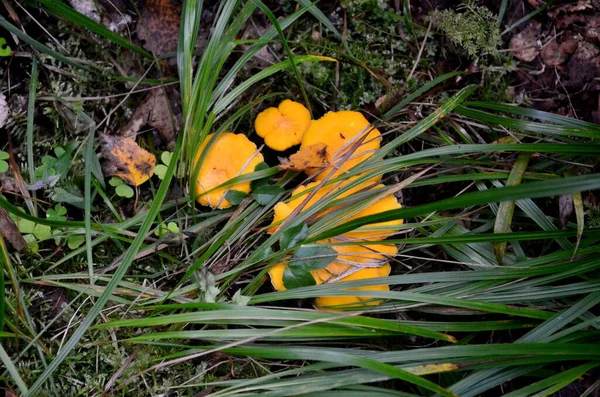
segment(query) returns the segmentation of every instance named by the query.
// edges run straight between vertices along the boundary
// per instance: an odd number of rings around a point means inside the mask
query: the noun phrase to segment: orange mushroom
[[[361,113],[354,111],[340,111],[336,112],[329,112],[319,119],[312,122],[304,134],[301,145],[301,149],[321,142],[327,145],[327,154],[333,159],[333,163],[328,169],[336,168],[332,177],[338,176],[367,159],[380,147],[381,135],[377,129],[371,126],[367,119]],[[326,170],[316,175],[316,180],[323,180],[330,172]],[[319,169],[309,168],[305,172],[309,175],[316,173]],[[360,141],[360,145],[350,153],[352,147]],[[347,156],[346,161],[341,160]]]
[[[274,208],[274,219],[268,231],[271,235],[276,231],[283,220],[287,219],[291,214],[321,182],[317,181],[305,185],[301,185],[292,192],[292,198],[287,201],[277,203]],[[364,226],[356,230],[344,234],[343,237],[352,238],[361,241],[374,241],[383,240],[396,232],[397,227],[403,223],[402,219],[390,221]],[[364,208],[350,216],[336,212],[334,218],[341,218],[340,223],[375,214],[387,211],[401,208],[401,206],[396,198],[392,193],[369,204]],[[324,186],[317,190],[302,210],[304,211],[325,197],[326,195],[331,194],[349,184],[353,180],[349,180],[341,184],[332,184]],[[369,182],[349,189],[337,197],[337,199],[348,197],[370,186]],[[340,206],[321,211],[317,216],[322,216],[340,209]],[[380,184],[374,187],[374,189],[385,187]]]
[[[207,193],[210,190],[238,176],[254,172],[256,165],[265,160],[255,145],[245,135],[226,132],[221,134],[211,146],[203,160],[197,175],[196,192],[200,204],[220,209],[232,207],[225,197],[228,190],[234,190],[249,193],[251,189],[250,181],[236,183],[232,185],[219,188]],[[207,136],[196,155],[195,162],[199,160],[211,139],[213,134]]]
[[[271,107],[260,113],[255,120],[255,128],[258,135],[264,139],[267,146],[277,151],[283,151],[301,143],[303,135],[311,122],[310,112],[302,104],[286,99],[277,108]]]
[[[331,246],[338,254],[337,258],[323,269],[311,271],[316,284],[347,281],[389,276],[391,268],[387,260],[398,252],[394,244],[380,244],[350,245],[335,245]],[[358,305],[378,305],[380,301],[373,300],[368,296],[328,296],[316,298],[315,304],[319,309],[327,306]],[[274,289],[278,291],[283,291],[287,289],[282,280],[287,263],[280,263],[271,267],[268,272]],[[347,290],[389,290],[389,286],[385,285],[351,288]],[[322,242],[339,241],[336,238]]]
[[[378,241],[383,240],[396,233],[399,226],[403,224],[403,219],[396,219],[396,220],[366,225],[347,233],[342,236],[361,241]],[[389,194],[370,203],[354,215],[344,218],[344,222],[348,222],[352,220],[392,210],[401,209],[401,205],[393,194]],[[373,189],[384,188],[384,185],[379,184]]]
[[[372,298],[367,296],[361,296],[345,295],[343,296],[331,296],[317,297],[315,300],[315,306],[320,309],[334,311],[350,307],[365,306],[375,306],[381,303],[381,300]],[[364,268],[338,281],[342,282],[388,276],[391,270],[390,265],[387,264],[379,268]],[[348,291],[356,290],[379,291],[389,291],[389,285],[378,285],[371,286],[348,288]]]

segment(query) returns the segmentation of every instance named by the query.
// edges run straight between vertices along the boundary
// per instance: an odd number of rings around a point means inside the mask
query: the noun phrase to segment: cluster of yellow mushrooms
[[[339,183],[322,184],[323,180],[337,178],[365,160],[380,148],[381,134],[377,129],[372,127],[361,113],[352,111],[329,112],[317,120],[312,120],[309,112],[302,104],[285,99],[278,107],[269,108],[258,115],[255,121],[255,131],[272,150],[283,151],[300,144],[300,151],[318,144],[323,148],[326,161],[323,166],[314,168],[308,167],[304,170],[314,182],[298,186],[292,193],[291,199],[280,202],[274,207],[274,219],[267,231],[271,234],[304,202],[301,211],[305,211],[324,197],[342,189],[354,180],[356,176]],[[348,281],[388,276],[390,272],[389,258],[397,254],[396,246],[382,241],[396,232],[402,219],[366,226],[321,242],[328,245],[340,242],[354,242],[354,245],[330,245],[338,254],[337,258],[323,269],[310,272],[317,284]],[[196,193],[200,195],[199,203],[216,208],[226,208],[232,206],[225,198],[226,190],[231,189],[249,193],[251,188],[250,182],[243,182],[204,194],[203,193],[237,176],[253,172],[257,164],[263,161],[263,157],[255,145],[244,134],[222,133],[206,154],[198,176]],[[315,306],[330,310],[367,305],[376,305],[381,302],[365,296],[325,296],[316,298]],[[344,222],[401,207],[394,195],[385,193],[368,206],[343,218]],[[269,268],[269,275],[273,286],[277,291],[285,290],[283,275],[287,263],[281,263]],[[341,199],[369,189],[384,190],[379,177],[345,191],[336,198]],[[390,290],[388,285],[349,288],[349,290]],[[318,213],[317,218],[337,209],[329,208]],[[305,203],[307,196],[312,193],[312,197]]]

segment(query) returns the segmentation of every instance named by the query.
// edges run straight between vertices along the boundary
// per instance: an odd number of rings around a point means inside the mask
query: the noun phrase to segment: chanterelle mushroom
[[[197,175],[196,192],[200,204],[221,209],[231,207],[230,203],[225,199],[225,195],[228,190],[234,190],[249,193],[251,189],[251,182],[241,182],[214,190],[206,194],[206,192],[226,182],[235,177],[249,173],[254,172],[256,165],[264,161],[263,155],[258,151],[257,146],[244,135],[226,132],[221,134],[209,149],[202,163]],[[197,153],[195,162],[199,160],[211,139],[212,134],[207,137]]]
[[[396,245],[379,243],[374,245],[370,243],[362,245],[332,245],[333,249],[338,252],[338,257],[323,269],[310,271],[317,284],[332,282],[339,282],[389,276],[391,269],[387,259],[397,253]],[[374,306],[381,301],[373,301],[370,297],[358,296],[328,296],[316,298],[315,305],[319,308],[329,306],[366,304]],[[269,274],[273,287],[279,291],[287,290],[282,280],[287,263],[281,263],[269,268]],[[347,290],[389,290],[388,285],[379,285],[365,287],[351,288]],[[323,241],[323,243],[338,241],[338,239]]]
[[[343,235],[348,238],[360,241],[374,241],[383,240],[396,233],[399,226],[403,224],[402,218],[390,221],[366,225]],[[392,210],[400,209],[401,205],[393,194],[389,194],[370,203],[355,214],[344,219],[345,222],[364,217]],[[384,185],[379,184],[373,189],[384,188]]]
[[[255,120],[255,127],[257,134],[265,140],[266,145],[272,149],[279,151],[284,151],[291,147],[301,143],[303,135],[311,122],[311,117],[308,109],[300,103],[285,99],[277,108],[271,107],[260,113]]]
[[[316,181],[305,185],[301,185],[292,192],[292,199],[284,202],[277,203],[274,208],[274,218],[272,224],[267,231],[271,234],[275,232],[283,220],[289,217],[292,212],[304,201],[309,194],[312,188],[319,186],[321,182]],[[344,234],[343,236],[348,238],[360,241],[374,241],[383,240],[396,232],[397,227],[404,222],[400,219],[381,223],[364,226],[356,230]],[[375,214],[387,211],[401,208],[401,206],[396,198],[393,194],[389,194],[372,202],[357,212],[349,216],[338,211],[333,215],[334,219],[341,218],[340,223]],[[303,211],[307,209],[329,194],[333,193],[352,181],[353,180],[349,180],[341,184],[333,184],[322,187],[315,192],[313,196],[304,207]],[[342,199],[348,197],[370,185],[368,182],[366,185],[359,185],[346,191],[338,196],[337,199]],[[326,214],[340,209],[339,206],[320,212],[317,216],[322,216]],[[380,184],[373,187],[375,189],[379,189],[385,187]]]
[[[315,300],[315,306],[320,309],[327,310],[339,310],[345,307],[368,306],[377,305],[381,303],[381,300],[374,300],[373,298],[366,296],[355,296],[349,295],[347,296],[331,296],[317,297]],[[338,281],[342,282],[388,276],[391,270],[390,265],[387,264],[379,268],[364,268]],[[389,285],[374,285],[376,286],[371,286],[348,288],[348,291],[356,290],[379,291],[389,291]]]
[[[330,166],[337,170],[332,177],[335,177],[348,170],[370,157],[380,147],[381,135],[379,131],[371,126],[367,119],[361,113],[354,111],[339,111],[337,112],[329,112],[319,119],[312,122],[304,134],[301,145],[301,149],[317,143],[323,143],[327,145],[326,151],[335,163]],[[322,180],[330,173],[327,169],[316,176],[316,180]],[[350,154],[347,160],[341,161],[359,140],[361,144]],[[305,171],[310,175],[314,174],[318,169],[309,169]]]

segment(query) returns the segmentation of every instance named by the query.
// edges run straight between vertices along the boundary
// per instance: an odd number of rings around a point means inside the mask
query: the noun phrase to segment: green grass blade
[[[17,369],[5,350],[1,343],[0,346],[0,360],[8,371],[21,393],[26,394],[29,392],[28,388],[19,374]]]
[[[314,242],[342,234],[368,224],[389,221],[395,219],[403,219],[415,216],[428,214],[433,212],[486,204],[493,202],[525,198],[536,198],[597,189],[600,187],[600,173],[591,175],[575,177],[558,180],[551,184],[544,182],[533,182],[529,184],[477,192],[467,193],[459,197],[441,200],[433,203],[410,208],[404,208],[357,219],[334,228],[317,236],[311,237],[306,242]]]
[[[30,76],[30,81],[28,105],[26,137],[27,143],[27,161],[29,176],[29,184],[35,184],[34,147],[34,122],[35,106],[38,77],[38,64],[37,59],[34,55],[32,64],[32,68]],[[33,201],[29,198],[25,196],[25,202],[32,216],[37,216],[37,209]],[[32,192],[34,197],[36,192]]]
[[[37,2],[53,14],[79,27],[93,32],[122,47],[135,52],[149,59],[153,59],[153,55],[139,47],[123,37],[107,28],[103,25],[89,18],[63,3],[57,0],[34,0]]]
[[[90,68],[75,61],[57,52],[42,44],[35,40],[7,21],[4,17],[0,16],[0,26],[4,28],[34,48],[53,57],[62,62],[71,66],[82,69],[87,71],[91,71]]]
[[[500,203],[494,227],[494,233],[505,233],[509,232],[514,212],[515,202],[513,201],[504,201]],[[515,186],[520,184],[532,154],[526,153],[520,153],[514,164],[505,186]],[[503,264],[506,246],[506,242],[494,243],[494,251],[499,264]]]
[[[93,248],[91,230],[91,220],[92,194],[91,190],[92,170],[92,165],[96,156],[94,149],[94,145],[95,127],[90,129],[88,136],[86,145],[85,158],[84,185],[84,192],[85,236],[85,243],[89,278],[90,280],[90,284],[94,284],[94,275]]]
[[[540,396],[546,396],[556,392],[567,385],[571,383],[590,370],[600,365],[598,362],[591,362],[563,371],[555,375],[529,385],[513,392],[506,394],[505,397],[517,397]],[[543,393],[533,394],[544,389],[548,389]],[[553,387],[559,385],[559,388]]]

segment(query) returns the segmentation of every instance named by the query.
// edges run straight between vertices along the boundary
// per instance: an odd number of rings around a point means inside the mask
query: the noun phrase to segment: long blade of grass
[[[414,216],[427,214],[438,211],[460,208],[464,208],[475,205],[487,204],[491,202],[510,200],[517,200],[523,198],[534,198],[550,196],[582,191],[594,190],[600,187],[600,173],[591,175],[561,179],[551,184],[544,182],[533,182],[529,184],[477,192],[467,193],[459,197],[441,200],[436,202],[415,207],[388,211],[378,214],[360,218],[339,226],[319,235],[309,238],[306,242],[314,242],[339,235],[353,230],[361,226],[398,219],[403,219]]]
[[[149,59],[153,59],[153,55],[116,33],[110,30],[103,25],[78,12],[62,2],[55,0],[34,0],[37,2],[53,14],[77,26],[88,30],[97,34],[102,37],[119,45],[124,48],[131,50]]]
[[[23,394],[27,394],[29,391],[25,383],[21,377],[16,367],[10,358],[1,343],[0,346],[0,359],[10,374],[13,380],[19,389]]]
[[[62,62],[71,66],[82,69],[87,71],[91,71],[90,68],[75,61],[59,53],[40,43],[23,32],[7,21],[4,17],[0,16],[0,26],[4,28],[34,48],[53,57]]]
[[[577,379],[590,370],[600,365],[598,362],[592,362],[577,366],[577,367],[566,370],[537,382],[531,384],[518,390],[512,392],[505,395],[505,397],[513,397],[544,396],[554,393]],[[548,389],[543,393],[535,393],[544,389]],[[557,388],[553,386],[560,386]]]
[[[496,217],[494,228],[494,233],[505,233],[509,232],[514,212],[515,202],[513,201],[504,201],[500,203]],[[515,162],[506,183],[506,186],[515,186],[520,184],[522,180],[532,154],[526,153],[520,153]],[[506,242],[494,243],[494,252],[499,264],[502,265],[504,260],[504,255],[506,247]]]
[[[34,122],[35,106],[38,77],[38,64],[37,59],[34,55],[32,63],[32,67],[30,77],[30,81],[28,105],[27,124],[26,134],[27,148],[27,161],[29,176],[29,183],[31,184],[35,183],[34,151],[33,145],[34,139]],[[27,206],[32,216],[37,216],[37,209],[34,203],[31,199],[31,197],[26,197],[25,200]],[[33,192],[34,196],[35,198],[35,192]]]

